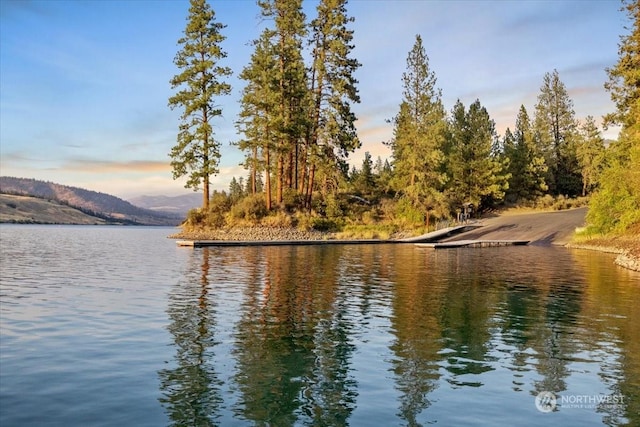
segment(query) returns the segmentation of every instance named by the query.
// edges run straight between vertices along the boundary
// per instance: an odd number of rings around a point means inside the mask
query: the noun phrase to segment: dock
[[[466,248],[484,248],[489,247],[512,246],[522,246],[527,245],[531,242],[527,240],[460,240],[458,241],[428,243],[416,243],[415,246],[419,247],[437,249]]]
[[[235,247],[258,246],[295,246],[328,245],[361,245],[380,244],[399,243],[399,240],[361,239],[363,240],[264,240],[244,241],[222,240],[183,240],[177,241],[177,246],[198,248],[207,247]]]

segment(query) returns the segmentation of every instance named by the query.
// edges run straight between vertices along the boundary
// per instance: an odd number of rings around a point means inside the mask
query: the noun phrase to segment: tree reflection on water
[[[216,323],[214,302],[209,296],[209,278],[210,263],[209,250],[205,247],[202,251],[202,260],[199,277],[195,277],[199,269],[195,268],[188,269],[193,274],[186,274],[184,279],[173,289],[174,293],[169,297],[168,315],[172,322],[168,328],[173,337],[176,350],[175,367],[161,370],[159,374],[163,396],[160,401],[165,406],[174,425],[212,426],[223,400],[219,390],[221,382],[214,366],[215,331]]]
[[[460,396],[479,402],[484,389],[502,393],[492,408],[487,402],[465,408],[469,413],[492,414],[487,423],[504,421],[502,417],[519,405],[536,415],[533,399],[541,390],[557,393],[623,394],[624,405],[598,408],[585,419],[613,424],[638,421],[639,382],[638,315],[631,310],[638,295],[628,291],[617,299],[613,298],[625,289],[605,284],[621,276],[604,277],[594,264],[583,264],[584,256],[574,261],[570,251],[546,248],[426,251],[407,246],[296,246],[195,249],[181,281],[172,288],[167,309],[176,357],[159,374],[163,406],[174,425],[250,424],[255,425],[354,425],[389,423],[415,426],[434,422],[445,423],[456,415],[455,402]],[[570,426],[582,421],[559,408],[555,418]],[[577,387],[582,382],[593,388]]]

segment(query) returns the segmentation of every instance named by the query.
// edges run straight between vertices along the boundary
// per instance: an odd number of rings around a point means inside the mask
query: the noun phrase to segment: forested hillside
[[[114,196],[80,188],[67,186],[33,179],[9,177],[0,177],[0,193],[30,196],[53,201],[73,207],[89,215],[107,220],[112,222],[116,221],[125,223],[149,225],[175,225],[180,222],[180,218],[174,215],[161,213],[137,207],[128,202]]]

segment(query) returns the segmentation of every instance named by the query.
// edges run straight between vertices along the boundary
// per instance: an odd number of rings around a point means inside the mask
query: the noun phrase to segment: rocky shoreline
[[[581,249],[598,251],[607,253],[618,254],[614,262],[617,265],[635,271],[640,272],[640,256],[632,251],[632,250],[620,247],[593,243],[571,243],[566,246],[575,249]]]
[[[311,230],[303,230],[287,227],[236,227],[232,228],[203,230],[182,231],[172,235],[168,238],[178,239],[197,240],[247,241],[300,241],[323,240],[333,240],[336,238],[334,233]]]

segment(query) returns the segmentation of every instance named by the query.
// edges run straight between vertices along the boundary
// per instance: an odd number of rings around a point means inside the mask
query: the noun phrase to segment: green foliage
[[[424,224],[425,220],[425,212],[414,205],[413,201],[407,197],[401,197],[395,205],[394,216],[395,222],[400,225],[412,227]]]
[[[204,188],[203,209],[208,209],[210,175],[217,174],[220,155],[220,143],[214,139],[212,120],[223,113],[215,98],[230,93],[231,87],[221,79],[231,74],[230,68],[219,66],[219,61],[226,57],[226,53],[219,46],[225,38],[220,32],[225,26],[215,21],[215,14],[205,0],[191,0],[187,25],[183,37],[178,40],[178,44],[182,46],[173,61],[181,72],[171,79],[171,89],[178,89],[177,93],[169,98],[169,107],[182,109],[177,143],[171,150],[170,154],[174,180],[188,174],[186,187],[196,189],[202,184]]]
[[[208,210],[200,209],[193,209],[188,212],[184,225],[187,230],[191,229],[206,228],[220,228],[226,226],[226,215],[232,205],[231,201],[225,192],[220,192],[214,191],[211,197]]]
[[[622,233],[640,229],[640,119],[640,50],[640,1],[627,1],[622,4],[632,22],[631,33],[621,37],[618,61],[614,67],[607,69],[609,81],[604,84],[616,106],[616,110],[605,118],[607,123],[617,123],[623,125],[618,141],[610,145],[605,152],[604,167],[599,174],[599,188],[592,197],[587,218],[592,230],[598,233]]]
[[[276,211],[268,213],[270,214],[261,220],[260,225],[267,227],[278,228],[290,228],[296,226],[296,221],[294,217],[290,214],[288,214],[282,211]]]
[[[397,226],[393,224],[350,224],[343,226],[339,233],[339,238],[346,239],[390,239],[394,233],[399,231]]]
[[[369,196],[373,194],[376,186],[375,177],[373,173],[373,165],[370,153],[365,151],[365,156],[362,163],[362,167],[360,171],[354,170],[350,177],[353,188],[356,193],[363,196]]]
[[[583,183],[583,188],[582,192],[583,196],[592,191],[597,185],[600,179],[600,176],[605,166],[605,147],[603,139],[592,116],[588,116],[581,129],[580,137],[576,152],[577,158],[580,166]]]
[[[393,120],[394,128],[394,136],[389,144],[393,151],[393,168],[392,183],[397,192],[410,199],[413,205],[426,211],[433,209],[440,199],[436,193],[442,190],[446,177],[442,170],[444,159],[443,147],[445,143],[445,134],[446,128],[445,111],[441,101],[441,92],[436,87],[435,73],[429,69],[429,60],[422,43],[421,37],[417,34],[415,43],[407,58],[407,69],[402,77],[403,85],[403,98],[399,112]]]
[[[544,179],[548,169],[541,151],[535,142],[530,120],[526,108],[522,105],[517,116],[515,131],[513,135],[509,129],[505,132],[503,143],[504,154],[508,160],[507,170],[509,177],[507,194],[506,198],[511,201],[531,200],[541,196],[549,189]]]
[[[353,33],[347,26],[354,20],[346,15],[346,0],[319,0],[316,18],[307,26],[301,0],[258,0],[268,26],[254,43],[254,54],[240,76],[246,82],[237,127],[243,138],[235,143],[246,153],[245,166],[249,171],[247,181],[233,179],[227,193],[213,193],[209,208],[189,213],[187,225],[219,227],[245,223],[337,231],[360,236],[383,236],[396,230],[425,228],[432,219],[447,219],[468,201],[483,211],[506,201],[543,209],[565,209],[582,205],[586,199],[573,196],[595,192],[588,216],[594,228],[602,231],[623,230],[638,222],[640,180],[638,158],[639,133],[638,68],[638,53],[631,48],[638,42],[638,2],[624,3],[634,21],[633,34],[622,38],[620,63],[608,71],[610,82],[606,85],[620,110],[607,119],[624,125],[619,140],[607,149],[593,118],[589,117],[578,129],[572,102],[556,70],[545,74],[532,121],[523,105],[519,109],[513,134],[509,128],[502,139],[497,138],[494,122],[478,99],[467,108],[458,100],[448,119],[420,35],[408,55],[406,71],[402,75],[403,97],[396,116],[391,121],[393,130],[391,163],[378,157],[375,163],[367,152],[360,168],[349,173],[348,155],[360,146],[351,105],[359,101],[354,74],[360,64],[351,57]],[[222,113],[212,98],[229,93],[230,87],[221,81],[228,71],[217,63],[227,55],[219,49],[222,27],[204,0],[191,0],[190,19],[175,62],[182,71],[171,83],[181,91],[169,100],[172,107],[184,107],[177,147],[172,150],[174,178],[192,172],[188,186],[208,185],[209,175],[217,172],[220,142],[214,140],[211,120]],[[303,42],[309,42],[309,55],[303,55]],[[194,43],[200,33],[204,44]]]
[[[290,213],[303,208],[304,206],[304,196],[294,189],[286,189],[283,193],[283,198],[282,205],[285,211]]]
[[[608,154],[612,160],[609,167],[602,172],[599,190],[591,198],[590,207],[587,219],[590,225],[598,232],[603,234],[612,233],[622,233],[633,226],[640,223],[640,142],[636,141],[636,145],[626,150],[625,144],[616,144],[610,147]],[[624,150],[628,152],[628,160],[621,162],[615,160],[618,155],[617,150]]]
[[[329,232],[335,232],[341,230],[341,225],[339,220],[330,218],[312,217],[310,223],[311,221],[311,228],[318,231]]]
[[[354,19],[347,16],[346,5],[348,0],[321,0],[317,7],[317,16],[311,23],[311,42],[313,58],[312,68],[313,80],[311,89],[314,107],[313,114],[314,118],[312,133],[317,139],[313,143],[324,145],[331,149],[336,159],[345,159],[347,154],[360,146],[354,123],[356,118],[351,109],[351,103],[360,103],[354,72],[362,65],[355,59],[350,57],[352,49],[353,31],[347,27]]]
[[[489,207],[502,200],[508,185],[505,160],[494,150],[494,144],[497,138],[495,131],[495,123],[490,118],[485,108],[476,100],[466,112],[462,103],[458,100],[452,114],[453,118],[450,127],[451,136],[449,146],[447,170],[450,175],[448,190],[448,197],[453,209],[457,209],[464,203],[471,203],[475,206],[481,208]]]
[[[637,142],[640,138],[640,17],[640,3],[636,0],[623,0],[623,8],[632,24],[629,34],[621,35],[618,53],[619,57],[615,66],[606,69],[609,79],[604,86],[610,92],[611,98],[616,106],[616,111],[607,115],[605,119],[607,124],[620,124],[630,131],[629,136]]]
[[[260,194],[253,195],[249,195],[243,198],[231,207],[230,212],[231,219],[243,219],[251,222],[257,224],[260,220],[268,215],[266,207],[264,195]]]
[[[258,186],[262,172],[265,172],[266,179],[264,191],[265,191],[267,209],[271,210],[271,189],[272,153],[277,145],[277,133],[274,131],[279,125],[270,113],[277,108],[278,100],[278,82],[272,71],[276,66],[275,49],[272,38],[272,31],[267,29],[262,33],[261,37],[253,42],[254,50],[249,64],[242,71],[240,76],[246,83],[242,93],[239,118],[235,126],[244,138],[235,143],[246,154],[245,167],[250,170],[251,180],[255,182],[257,192]]]
[[[226,223],[226,214],[230,209],[232,205],[232,201],[228,195],[224,192],[220,192],[214,191],[210,199],[209,208],[205,221],[205,225],[209,227],[216,228],[223,227]]]
[[[328,219],[333,219],[342,218],[344,214],[343,206],[339,198],[334,194],[329,194],[325,199],[325,213]]]
[[[560,80],[558,71],[554,69],[553,73],[546,73],[544,77],[537,103],[535,107],[534,133],[538,150],[543,154],[548,168],[546,182],[552,195],[564,194],[572,196],[579,195],[582,190],[580,170],[576,155],[575,145],[576,129],[577,125],[573,108],[573,101],[570,99],[564,83]]]
[[[244,191],[242,185],[242,177],[239,182],[234,176],[230,182],[229,189],[229,197],[232,204],[237,202],[245,196]]]

